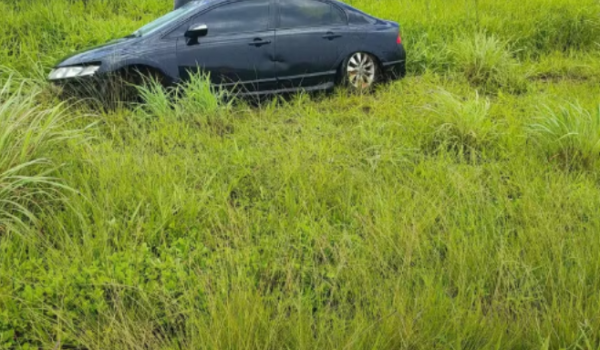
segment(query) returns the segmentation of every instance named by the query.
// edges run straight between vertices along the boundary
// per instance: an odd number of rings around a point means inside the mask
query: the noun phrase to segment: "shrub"
[[[569,104],[556,111],[549,107],[545,107],[538,122],[532,125],[530,129],[532,136],[551,161],[557,162],[569,169],[591,169],[599,166],[600,154],[600,106],[594,111],[587,110],[578,104]]]

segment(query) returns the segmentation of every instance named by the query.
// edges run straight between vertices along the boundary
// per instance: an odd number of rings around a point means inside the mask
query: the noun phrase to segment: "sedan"
[[[216,87],[235,90],[242,94],[266,94],[299,91],[329,90],[339,83],[360,91],[368,90],[378,82],[389,77],[402,77],[406,71],[406,56],[398,23],[377,18],[336,0],[196,0],[189,3],[144,26],[128,36],[71,56],[55,66],[48,79],[59,85],[112,76],[131,77],[134,72],[155,77],[167,86],[187,82],[195,73],[207,74]]]

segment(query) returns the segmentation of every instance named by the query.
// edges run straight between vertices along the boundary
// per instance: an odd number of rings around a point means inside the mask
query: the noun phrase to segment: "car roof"
[[[364,20],[371,24],[375,23],[378,19],[369,14],[359,10],[348,4],[342,1],[338,0],[299,0],[308,2],[311,1],[318,1],[330,3],[334,4],[341,8],[349,14],[354,14],[355,19],[357,17],[364,18]],[[196,3],[198,7],[204,10],[223,4],[231,3],[241,1],[257,1],[255,0],[193,0],[189,3]],[[287,0],[272,0],[275,1],[284,2]]]
[[[204,6],[209,7],[209,6],[231,2],[242,1],[240,0],[192,0],[192,2],[196,2]],[[351,8],[349,5],[341,1],[337,0],[316,0],[318,1],[331,2]],[[299,0],[302,1],[315,1],[313,0]],[[279,0],[282,1],[286,1],[284,0]]]
[[[200,7],[208,8],[213,6],[227,3],[241,1],[245,1],[243,0],[192,0],[192,2],[196,2]],[[318,1],[333,3],[343,8],[348,11],[352,11],[357,12],[363,15],[371,16],[340,0],[315,0]],[[314,0],[299,0],[302,1],[316,1]],[[285,0],[274,0],[277,1],[285,2]],[[253,0],[244,0],[246,1],[251,1]]]

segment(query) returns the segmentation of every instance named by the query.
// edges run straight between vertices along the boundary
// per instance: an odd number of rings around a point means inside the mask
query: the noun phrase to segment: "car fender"
[[[387,32],[386,37],[390,37],[394,34],[389,35],[390,27],[387,25],[381,28],[366,27],[353,27],[345,33],[349,40],[340,49],[339,56],[335,67],[341,67],[344,61],[354,53],[359,52],[365,52],[376,58],[381,65],[388,61],[390,57],[389,52],[395,48],[382,39],[382,34]],[[396,44],[394,39],[393,45]]]
[[[113,62],[110,66],[109,71],[115,72],[122,71],[131,67],[146,67],[150,69],[160,73],[166,79],[168,84],[177,82],[178,80],[177,70],[168,69],[164,63],[162,64],[155,60],[144,58],[136,57],[132,57],[117,62]]]

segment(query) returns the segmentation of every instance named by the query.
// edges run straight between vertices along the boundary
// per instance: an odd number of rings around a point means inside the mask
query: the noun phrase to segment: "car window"
[[[191,1],[185,5],[147,24],[133,33],[133,36],[145,36],[153,33],[168,25],[181,19],[187,16],[200,9],[200,7],[206,3],[206,1]]]
[[[374,22],[372,18],[364,13],[361,12],[355,9],[351,11],[348,11],[348,20],[351,25],[362,25],[373,24]]]
[[[279,14],[280,20],[279,27],[284,28],[290,28],[303,27],[318,26],[336,24],[346,24],[346,16],[341,10],[329,3],[313,0],[281,0],[279,3]]]
[[[197,17],[193,20],[193,24],[204,24],[208,26],[208,37],[230,34],[260,31],[268,29],[269,17],[270,0],[253,0],[251,1],[242,1],[221,6],[207,12]]]
[[[347,24],[347,18],[345,12],[337,7],[333,5],[331,5],[332,11],[332,24],[338,24],[340,25]]]

